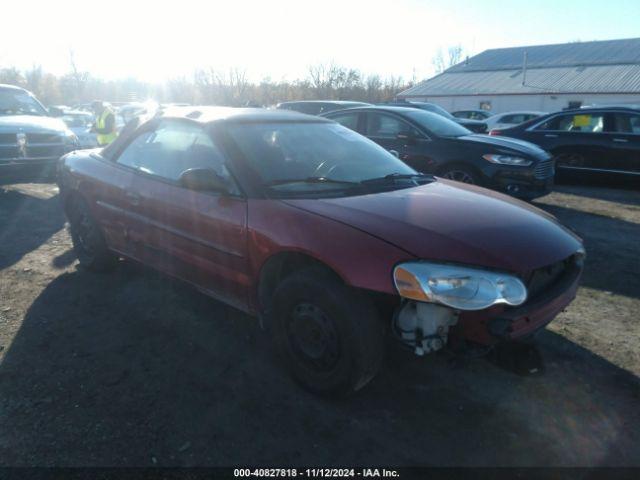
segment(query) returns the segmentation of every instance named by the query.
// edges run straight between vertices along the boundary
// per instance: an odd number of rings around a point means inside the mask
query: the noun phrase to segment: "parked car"
[[[73,131],[77,138],[78,138],[79,148],[94,148],[98,146],[97,135],[91,131],[92,129],[94,121],[94,115],[90,112],[75,110],[65,110],[62,114],[61,118],[72,132]]]
[[[514,111],[494,115],[485,120],[489,132],[494,129],[510,128],[547,114],[549,112],[531,111]]]
[[[491,111],[479,109],[477,110],[463,110],[451,112],[452,115],[457,118],[484,121],[488,118],[494,115]]]
[[[418,173],[375,143],[336,123],[319,117],[269,110],[203,107],[180,117],[160,116],[143,125],[128,140],[121,137],[101,151],[77,151],[65,156],[60,164],[59,187],[75,250],[82,266],[95,270],[107,270],[118,256],[131,258],[195,285],[202,292],[259,317],[269,331],[294,378],[307,388],[320,393],[348,393],[363,387],[377,372],[382,361],[386,335],[393,335],[399,343],[422,355],[462,341],[485,345],[524,338],[545,327],[575,296],[584,254],[581,240],[549,215],[527,204],[491,191]]]
[[[61,156],[79,146],[77,137],[65,124],[62,120],[50,117],[48,111],[31,93],[24,89],[9,85],[0,84],[0,175],[20,174],[45,176],[51,172],[55,171],[55,164]]]
[[[372,104],[361,102],[349,101],[317,100],[306,100],[304,101],[290,101],[277,104],[276,108],[283,110],[290,110],[312,115],[318,115],[331,111],[363,106],[368,106]]]
[[[487,131],[487,127],[485,123],[481,121],[468,119],[457,118],[438,105],[432,103],[422,102],[408,102],[393,102],[380,105],[383,106],[393,106],[413,108],[424,110],[433,113],[437,114],[446,118],[463,126],[469,130],[476,133],[484,133]]]
[[[554,171],[550,154],[530,143],[504,138],[497,142],[491,136],[474,134],[462,126],[442,116],[412,108],[384,106],[353,109],[346,111],[329,113],[325,116],[368,137],[388,150],[395,152],[399,158],[417,171],[435,174],[444,178],[472,184],[476,184],[505,192],[515,196],[531,199],[548,193],[553,185]]]
[[[586,173],[600,176],[605,175],[632,179],[640,178],[640,109],[621,107],[609,108],[583,108],[552,113],[508,129],[494,129],[490,134],[521,139],[535,143],[554,155],[558,171],[570,175],[574,173]]]

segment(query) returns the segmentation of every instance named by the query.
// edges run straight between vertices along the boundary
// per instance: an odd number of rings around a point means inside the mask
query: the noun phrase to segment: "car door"
[[[416,170],[423,172],[430,172],[436,163],[428,151],[429,138],[408,122],[393,114],[369,111],[365,113],[364,124],[364,134],[369,138],[388,150],[396,153],[400,159]]]
[[[607,163],[603,168],[640,175],[640,113],[612,112],[608,114],[605,124],[605,135],[610,145],[611,150],[611,154]]]
[[[560,114],[553,116],[542,122],[528,129],[523,137],[549,151],[554,155],[559,169],[585,169],[598,168],[610,150],[607,140],[603,133],[604,129],[605,113],[598,111],[587,111]]]
[[[185,120],[163,120],[141,142],[140,149],[129,154],[125,149],[118,162],[136,171],[131,188],[127,195],[130,203],[130,214],[134,219],[129,235],[131,241],[136,243],[138,255],[144,263],[194,284],[211,295],[240,308],[246,308],[248,287],[247,234],[247,203],[226,168],[224,156],[205,129],[197,123]],[[222,193],[190,190],[181,186],[179,179],[184,171],[193,168],[211,168],[229,184],[229,193]]]
[[[77,183],[77,187],[84,198],[86,198],[93,213],[100,225],[108,245],[114,250],[124,255],[131,255],[130,245],[127,238],[127,230],[129,226],[129,219],[124,213],[128,207],[128,201],[126,195],[132,185],[134,176],[132,171],[120,168],[109,156],[100,152],[95,152],[90,154],[94,161],[91,165],[92,170],[90,175],[82,175]],[[79,172],[74,172],[79,176]]]

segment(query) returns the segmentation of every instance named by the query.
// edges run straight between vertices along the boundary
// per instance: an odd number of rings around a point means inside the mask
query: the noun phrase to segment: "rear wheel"
[[[102,232],[97,222],[93,217],[85,201],[79,198],[72,200],[69,210],[70,232],[73,244],[74,250],[78,258],[80,265],[90,270],[98,272],[112,269],[115,265],[116,258],[108,249]]]
[[[276,290],[274,301],[273,322],[274,341],[294,379],[304,387],[316,393],[342,396],[356,391],[368,383],[377,374],[382,361],[384,349],[384,326],[371,301],[363,294],[344,285],[327,272],[317,268],[310,268],[293,274],[286,278]]]

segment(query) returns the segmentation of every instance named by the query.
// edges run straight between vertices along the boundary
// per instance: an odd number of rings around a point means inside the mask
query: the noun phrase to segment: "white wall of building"
[[[453,96],[409,98],[408,100],[429,102],[437,104],[450,111],[473,109],[480,109],[483,102],[490,102],[492,113],[500,113],[519,110],[532,110],[550,112],[561,110],[568,107],[570,101],[580,101],[582,105],[599,104],[631,104],[640,105],[640,93],[638,94],[564,94],[551,95],[547,94],[504,95],[468,96]]]

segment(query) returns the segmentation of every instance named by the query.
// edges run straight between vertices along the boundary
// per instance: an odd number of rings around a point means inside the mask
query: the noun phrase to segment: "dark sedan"
[[[553,184],[554,172],[553,163],[548,153],[533,144],[513,139],[492,137],[485,135],[475,135],[464,127],[439,115],[418,109],[388,106],[344,110],[323,115],[368,137],[387,149],[397,154],[402,161],[419,171],[466,183],[477,184],[505,192],[518,197],[531,199],[548,193]]]
[[[491,135],[507,136],[532,142],[549,151],[555,158],[558,171],[571,176],[581,173],[640,179],[640,109],[620,107],[610,108],[584,108],[553,113],[507,129],[492,130]]]
[[[437,114],[461,125],[475,133],[487,133],[487,125],[485,122],[474,119],[464,118],[459,118],[454,116],[446,110],[438,105],[426,102],[409,102],[405,101],[403,102],[399,102],[383,104],[385,106],[394,106],[414,108]]]

